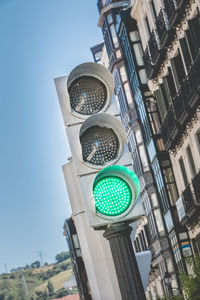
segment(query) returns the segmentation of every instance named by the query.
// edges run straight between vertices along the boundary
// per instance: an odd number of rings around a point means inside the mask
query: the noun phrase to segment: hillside
[[[23,300],[27,299],[32,300],[52,299],[60,296],[64,296],[70,294],[76,293],[78,291],[76,289],[70,290],[64,290],[64,282],[68,281],[73,274],[70,258],[66,260],[58,263],[57,263],[38,268],[34,268],[24,269],[14,272],[8,274],[4,274],[0,275],[0,300]]]

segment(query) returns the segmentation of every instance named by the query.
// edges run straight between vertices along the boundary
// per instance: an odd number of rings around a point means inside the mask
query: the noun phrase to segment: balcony
[[[149,54],[149,47],[147,46],[144,53],[143,60],[144,58],[144,63],[147,74],[148,77],[151,78],[151,74],[153,70],[153,66],[151,62],[151,58]]]
[[[147,76],[151,79],[155,77],[160,68],[164,58],[166,54],[167,48],[170,44],[174,38],[176,26],[182,21],[186,8],[189,4],[189,0],[164,0],[164,4],[165,8],[161,9],[156,19],[156,28],[152,31],[148,43],[149,55],[145,49],[144,60],[148,58],[148,66],[145,65],[147,73]]]
[[[178,7],[176,1],[177,0],[173,1],[175,0],[164,0],[164,4],[166,12],[169,22],[169,23],[173,25],[174,21],[174,19],[175,19],[177,15],[177,11]]]
[[[176,119],[180,125],[183,125],[186,120],[187,120],[188,114],[188,109],[185,102],[185,96],[183,90],[180,90],[179,93],[177,93],[173,101],[174,108]]]
[[[163,140],[166,150],[174,149],[176,145],[178,145],[180,138],[186,129],[187,124],[191,121],[195,114],[198,107],[200,107],[200,52],[199,52],[188,74],[184,80],[180,89],[173,99],[173,106],[170,107],[164,120],[161,125],[161,129]]]
[[[166,13],[168,17],[169,23],[172,27],[174,27],[179,23],[180,23],[182,18],[183,18],[186,6],[189,4],[189,0],[164,0],[164,2]]]
[[[166,16],[166,11],[163,9],[161,9],[157,18],[156,19],[156,24],[158,35],[160,40],[160,44],[163,45],[164,45],[165,42],[167,37],[166,35],[167,35],[170,28],[168,21],[167,14]]]
[[[158,46],[156,38],[156,33],[154,29],[151,33],[148,43],[150,53],[153,64],[154,63],[158,52]]]
[[[199,171],[192,180],[192,183],[195,196],[197,204],[200,204],[200,171]]]
[[[176,120],[173,106],[171,106],[168,111],[163,123],[162,122],[161,128],[161,132],[163,139],[163,140],[166,150],[168,150],[171,148],[172,148],[174,137],[177,135],[178,131],[177,124]]]
[[[200,82],[200,52],[199,52],[194,62],[192,67],[183,83],[183,88],[184,90],[187,103],[191,109],[195,111],[199,103]]]
[[[186,214],[190,219],[194,214],[196,210],[195,204],[193,196],[190,185],[188,185],[185,190],[184,190],[182,194],[182,198]]]

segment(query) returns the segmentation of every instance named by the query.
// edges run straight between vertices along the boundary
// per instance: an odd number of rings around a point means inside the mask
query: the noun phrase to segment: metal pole
[[[145,300],[146,298],[136,259],[135,255],[131,241],[130,235],[132,230],[132,227],[125,223],[118,223],[112,225],[106,229],[103,235],[109,242],[114,263],[118,280],[122,298],[124,300]]]

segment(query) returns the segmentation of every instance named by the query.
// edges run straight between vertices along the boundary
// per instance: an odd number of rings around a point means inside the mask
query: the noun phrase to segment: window
[[[196,139],[197,146],[200,153],[200,128],[196,133],[195,135]]]
[[[123,65],[120,69],[120,73],[122,82],[123,82],[127,81],[127,77],[126,73],[125,68]]]
[[[142,164],[144,172],[148,171],[149,169],[148,162],[145,150],[144,145],[140,145],[139,147],[139,151],[140,157]]]
[[[130,91],[129,85],[130,84],[126,83],[124,85],[124,90],[126,95],[127,101],[129,104],[132,104],[133,101],[132,100],[131,92]]]
[[[115,54],[116,54],[116,58],[119,59],[122,55],[120,50],[117,50]]]
[[[186,31],[186,34],[188,42],[193,59],[194,60],[199,52],[198,53],[200,46],[199,32],[200,30],[200,16],[198,12],[198,15],[194,18],[190,20],[188,20],[189,30]]]
[[[133,31],[129,33],[130,39],[132,42],[135,42],[140,40],[139,32],[137,31]]]
[[[154,92],[156,94],[154,94],[155,96],[158,108],[161,119],[162,120],[164,120],[166,113],[167,113],[165,104],[164,100],[163,95],[160,88]]]
[[[147,15],[145,18],[145,22],[148,36],[150,36],[151,31],[148,19]]]
[[[148,79],[147,78],[146,70],[145,69],[141,69],[140,71],[139,69],[139,75],[141,84],[147,84]]]
[[[97,62],[101,59],[102,53],[102,51],[98,52],[95,54],[95,61]]]
[[[134,43],[133,46],[134,53],[136,58],[137,65],[139,66],[143,66],[144,64],[143,58],[143,54],[142,50],[141,43]]]
[[[196,254],[200,255],[200,234],[198,234],[192,241],[194,249],[195,254]]]
[[[194,177],[196,173],[196,169],[195,164],[193,158],[192,152],[190,147],[188,144],[188,148],[187,146],[186,150],[189,163],[192,176],[193,177]]]
[[[154,1],[153,0],[150,2],[153,13],[155,20],[157,17],[157,15],[154,3]]]
[[[167,272],[168,271],[169,273],[173,272],[173,266],[172,259],[170,258],[166,258],[165,262],[166,261]]]
[[[77,257],[80,257],[81,255],[79,242],[77,234],[72,234],[72,238],[76,254]]]
[[[180,45],[181,45],[181,49],[183,54],[184,59],[187,70],[189,70],[189,68],[191,64],[191,60],[190,53],[188,48],[187,43],[185,38],[181,38],[183,39],[179,39]]]
[[[141,131],[142,130],[138,129],[135,131],[135,135],[137,143],[138,144],[142,142],[142,138]]]
[[[107,20],[108,24],[114,23],[113,22],[112,14],[108,14],[107,16]]]
[[[178,197],[177,189],[176,188],[175,181],[173,173],[170,162],[169,160],[163,160],[162,163],[162,167],[166,184],[167,186],[168,194],[170,198],[172,206],[177,201]]]
[[[188,180],[186,172],[185,167],[182,156],[179,160],[179,163],[183,179],[185,186],[186,188],[188,185]]]
[[[176,89],[173,77],[172,72],[170,67],[168,67],[168,76],[167,74],[166,79],[168,84],[170,95],[172,98],[176,95]]]
[[[141,230],[141,237],[143,242],[144,248],[145,251],[147,248],[147,246],[144,232],[145,231]]]
[[[185,72],[182,59],[180,53],[179,49],[178,51],[178,55],[170,60],[171,62],[171,64],[172,68],[176,83],[178,90],[181,86],[182,82],[185,77]]]
[[[149,195],[151,196],[150,197],[152,202],[153,207],[159,206],[158,205],[158,200],[156,194],[157,193],[153,193]]]
[[[157,226],[158,230],[160,233],[164,231],[164,228],[162,219],[160,209],[156,209],[155,211],[154,209],[154,213]]]
[[[156,229],[154,219],[152,215],[152,213],[150,213],[148,217],[148,224],[150,231],[151,237],[153,238],[156,234]]]
[[[111,34],[114,47],[117,48],[119,46],[117,37],[114,25],[112,25],[111,24],[110,29]]]

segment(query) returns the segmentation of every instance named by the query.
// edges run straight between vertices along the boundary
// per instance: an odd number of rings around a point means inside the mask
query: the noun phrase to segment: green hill
[[[71,260],[67,258],[67,260],[57,263],[38,268],[32,268],[24,269],[7,274],[0,275],[0,300],[35,300],[50,299],[63,296],[70,294],[77,293],[77,289],[71,290],[64,290],[64,282],[68,280],[73,274],[71,264]]]

